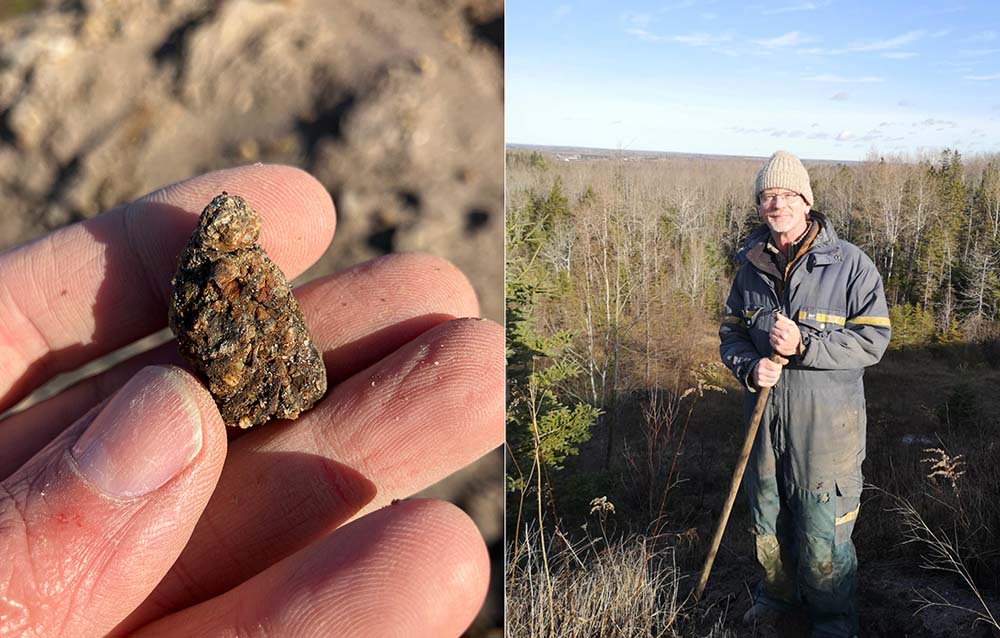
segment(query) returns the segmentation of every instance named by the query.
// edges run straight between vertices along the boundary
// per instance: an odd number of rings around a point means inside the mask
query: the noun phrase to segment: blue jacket
[[[793,458],[791,471],[799,486],[842,475],[864,458],[865,408],[862,380],[863,368],[879,362],[890,340],[890,322],[881,278],[873,262],[857,246],[839,238],[822,213],[812,212],[810,217],[819,227],[807,251],[792,263],[783,282],[767,272],[774,269],[766,249],[770,230],[763,225],[752,232],[737,255],[740,265],[727,301],[719,332],[721,359],[747,388],[747,409],[752,411],[754,390],[747,378],[758,360],[773,353],[768,338],[778,310],[798,324],[804,348],[800,355],[791,357],[771,395],[765,417],[783,422],[775,430],[775,446],[781,451],[791,448]]]

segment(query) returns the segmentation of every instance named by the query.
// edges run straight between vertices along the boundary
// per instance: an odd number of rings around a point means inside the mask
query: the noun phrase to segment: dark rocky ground
[[[484,317],[502,320],[503,243],[502,0],[54,0],[17,0],[0,6],[0,214],[0,251],[93,215],[159,187],[210,170],[255,162],[281,162],[301,167],[316,176],[332,194],[338,211],[337,237],[323,258],[300,279],[307,280],[391,251],[424,251],[448,258],[464,271],[478,291]],[[457,502],[473,515],[493,549],[496,574],[501,573],[502,457],[497,452],[427,492]],[[500,622],[502,593],[497,583],[478,624],[480,633]]]

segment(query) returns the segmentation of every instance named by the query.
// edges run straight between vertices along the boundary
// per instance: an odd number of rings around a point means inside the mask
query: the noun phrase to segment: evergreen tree
[[[564,355],[572,336],[570,332],[563,330],[547,336],[538,324],[538,315],[546,300],[554,291],[552,274],[537,257],[554,225],[570,215],[568,200],[562,190],[561,181],[557,178],[545,197],[532,196],[524,207],[508,209],[507,229],[506,342],[508,399],[507,422],[507,440],[512,459],[512,471],[508,478],[513,489],[525,489],[524,480],[536,456],[545,465],[558,468],[567,456],[578,453],[577,445],[589,439],[590,429],[599,413],[597,408],[582,402],[570,403],[562,396],[561,385],[582,373],[580,367]]]

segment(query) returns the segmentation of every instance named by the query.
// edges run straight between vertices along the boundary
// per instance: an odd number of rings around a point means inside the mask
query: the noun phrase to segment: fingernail
[[[180,369],[163,366],[151,366],[142,369],[124,386],[120,389],[97,416],[71,449],[82,475],[101,491],[114,497],[134,497],[149,494],[170,480],[186,467],[197,454],[202,444],[202,426],[200,412]]]

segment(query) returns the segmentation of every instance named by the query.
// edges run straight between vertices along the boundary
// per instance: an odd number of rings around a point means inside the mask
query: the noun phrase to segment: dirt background
[[[177,181],[211,170],[256,162],[290,163],[311,172],[331,191],[338,213],[337,235],[324,257],[299,280],[304,281],[392,251],[424,251],[448,258],[466,273],[478,293],[484,317],[502,321],[503,242],[503,0],[158,0],[14,0],[0,6],[0,251]],[[426,493],[454,501],[475,517],[494,554],[494,574],[502,574],[502,457],[497,451]],[[498,578],[472,635],[495,632],[502,615],[502,589]]]

